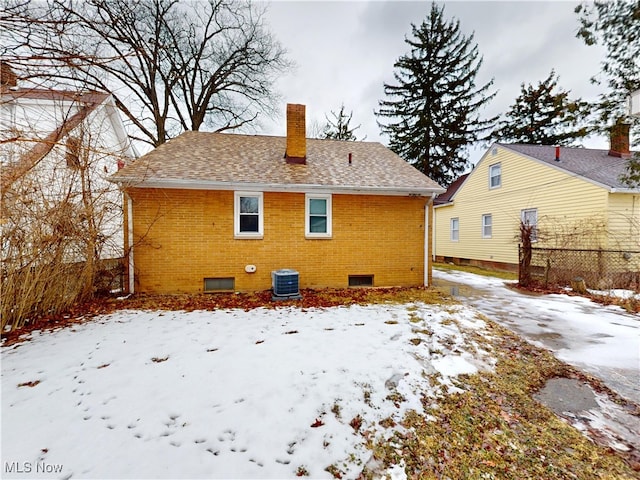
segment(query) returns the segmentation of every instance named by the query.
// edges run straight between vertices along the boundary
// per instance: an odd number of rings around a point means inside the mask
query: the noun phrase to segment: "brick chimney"
[[[610,145],[609,156],[624,158],[628,158],[631,156],[630,149],[630,142],[629,138],[630,132],[630,125],[623,123],[617,123],[610,129]]]
[[[305,105],[297,104],[287,104],[287,137],[285,157],[287,163],[298,164],[306,164],[306,135],[305,112]]]

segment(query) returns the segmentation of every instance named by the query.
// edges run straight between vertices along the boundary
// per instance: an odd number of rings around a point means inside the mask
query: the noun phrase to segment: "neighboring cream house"
[[[608,150],[516,144],[511,145],[496,143],[490,147],[472,171],[436,199],[435,216],[434,251],[436,260],[514,270],[518,267],[519,228],[521,220],[535,227],[535,246],[559,248],[585,248],[640,251],[640,188],[631,188],[619,181],[630,155],[628,126],[622,126],[612,138],[612,148]]]
[[[130,290],[159,293],[265,290],[272,286],[272,272],[286,269],[298,272],[300,287],[403,286],[429,284],[431,268],[430,261],[432,199],[445,190],[380,143],[305,139],[305,105],[287,105],[287,137],[196,132],[186,132],[153,150],[111,177],[126,191],[130,279]]]

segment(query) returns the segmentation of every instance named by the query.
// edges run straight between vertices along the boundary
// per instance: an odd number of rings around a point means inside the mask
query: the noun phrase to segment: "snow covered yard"
[[[495,360],[473,340],[473,332],[485,332],[487,326],[472,308],[418,303],[303,309],[293,308],[181,312],[121,311],[50,333],[33,332],[28,342],[2,347],[2,473],[5,478],[287,478],[308,475],[314,478],[357,477],[372,456],[365,444],[392,437],[405,413],[412,408],[421,413],[423,396],[435,396],[445,384],[454,392],[456,375],[492,368]],[[387,472],[400,473],[400,467]]]

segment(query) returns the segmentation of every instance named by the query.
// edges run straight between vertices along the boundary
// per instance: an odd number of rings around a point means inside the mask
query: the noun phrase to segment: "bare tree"
[[[122,207],[120,191],[106,178],[116,171],[125,154],[114,142],[109,133],[111,122],[107,110],[93,108],[106,94],[88,94],[72,97],[68,92],[28,91],[14,90],[0,94],[0,112],[5,120],[0,131],[0,157],[3,172],[0,196],[0,220],[2,270],[1,327],[15,329],[41,316],[59,313],[75,303],[92,297],[99,288],[110,289],[109,279],[102,276],[118,265],[122,254]],[[33,95],[33,100],[26,101],[20,95]],[[44,101],[49,105],[46,109],[39,103]]]
[[[184,130],[198,130],[204,127],[217,131],[234,129],[256,121],[261,113],[272,114],[275,110],[274,80],[290,65],[282,47],[266,28],[263,17],[264,12],[245,0],[203,0],[188,2],[173,0],[51,0],[46,4],[22,0],[8,0],[9,4],[0,19],[0,37],[5,47],[1,53],[6,60],[21,71],[21,77],[35,81],[50,79],[112,93],[118,107],[137,132],[134,137],[156,147]]]

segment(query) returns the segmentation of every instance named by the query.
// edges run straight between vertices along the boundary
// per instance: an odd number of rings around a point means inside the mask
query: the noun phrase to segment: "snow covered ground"
[[[453,377],[493,366],[491,356],[475,345],[465,331],[482,331],[485,325],[475,310],[464,306],[386,305],[301,310],[294,308],[192,312],[123,311],[50,333],[34,332],[28,342],[2,348],[2,477],[9,478],[290,478],[304,473],[313,478],[333,478],[326,468],[330,466],[355,479],[372,454],[363,446],[371,436],[388,436],[407,409],[421,410],[422,395],[437,395],[440,383],[455,389]],[[401,467],[388,472],[402,473]]]

